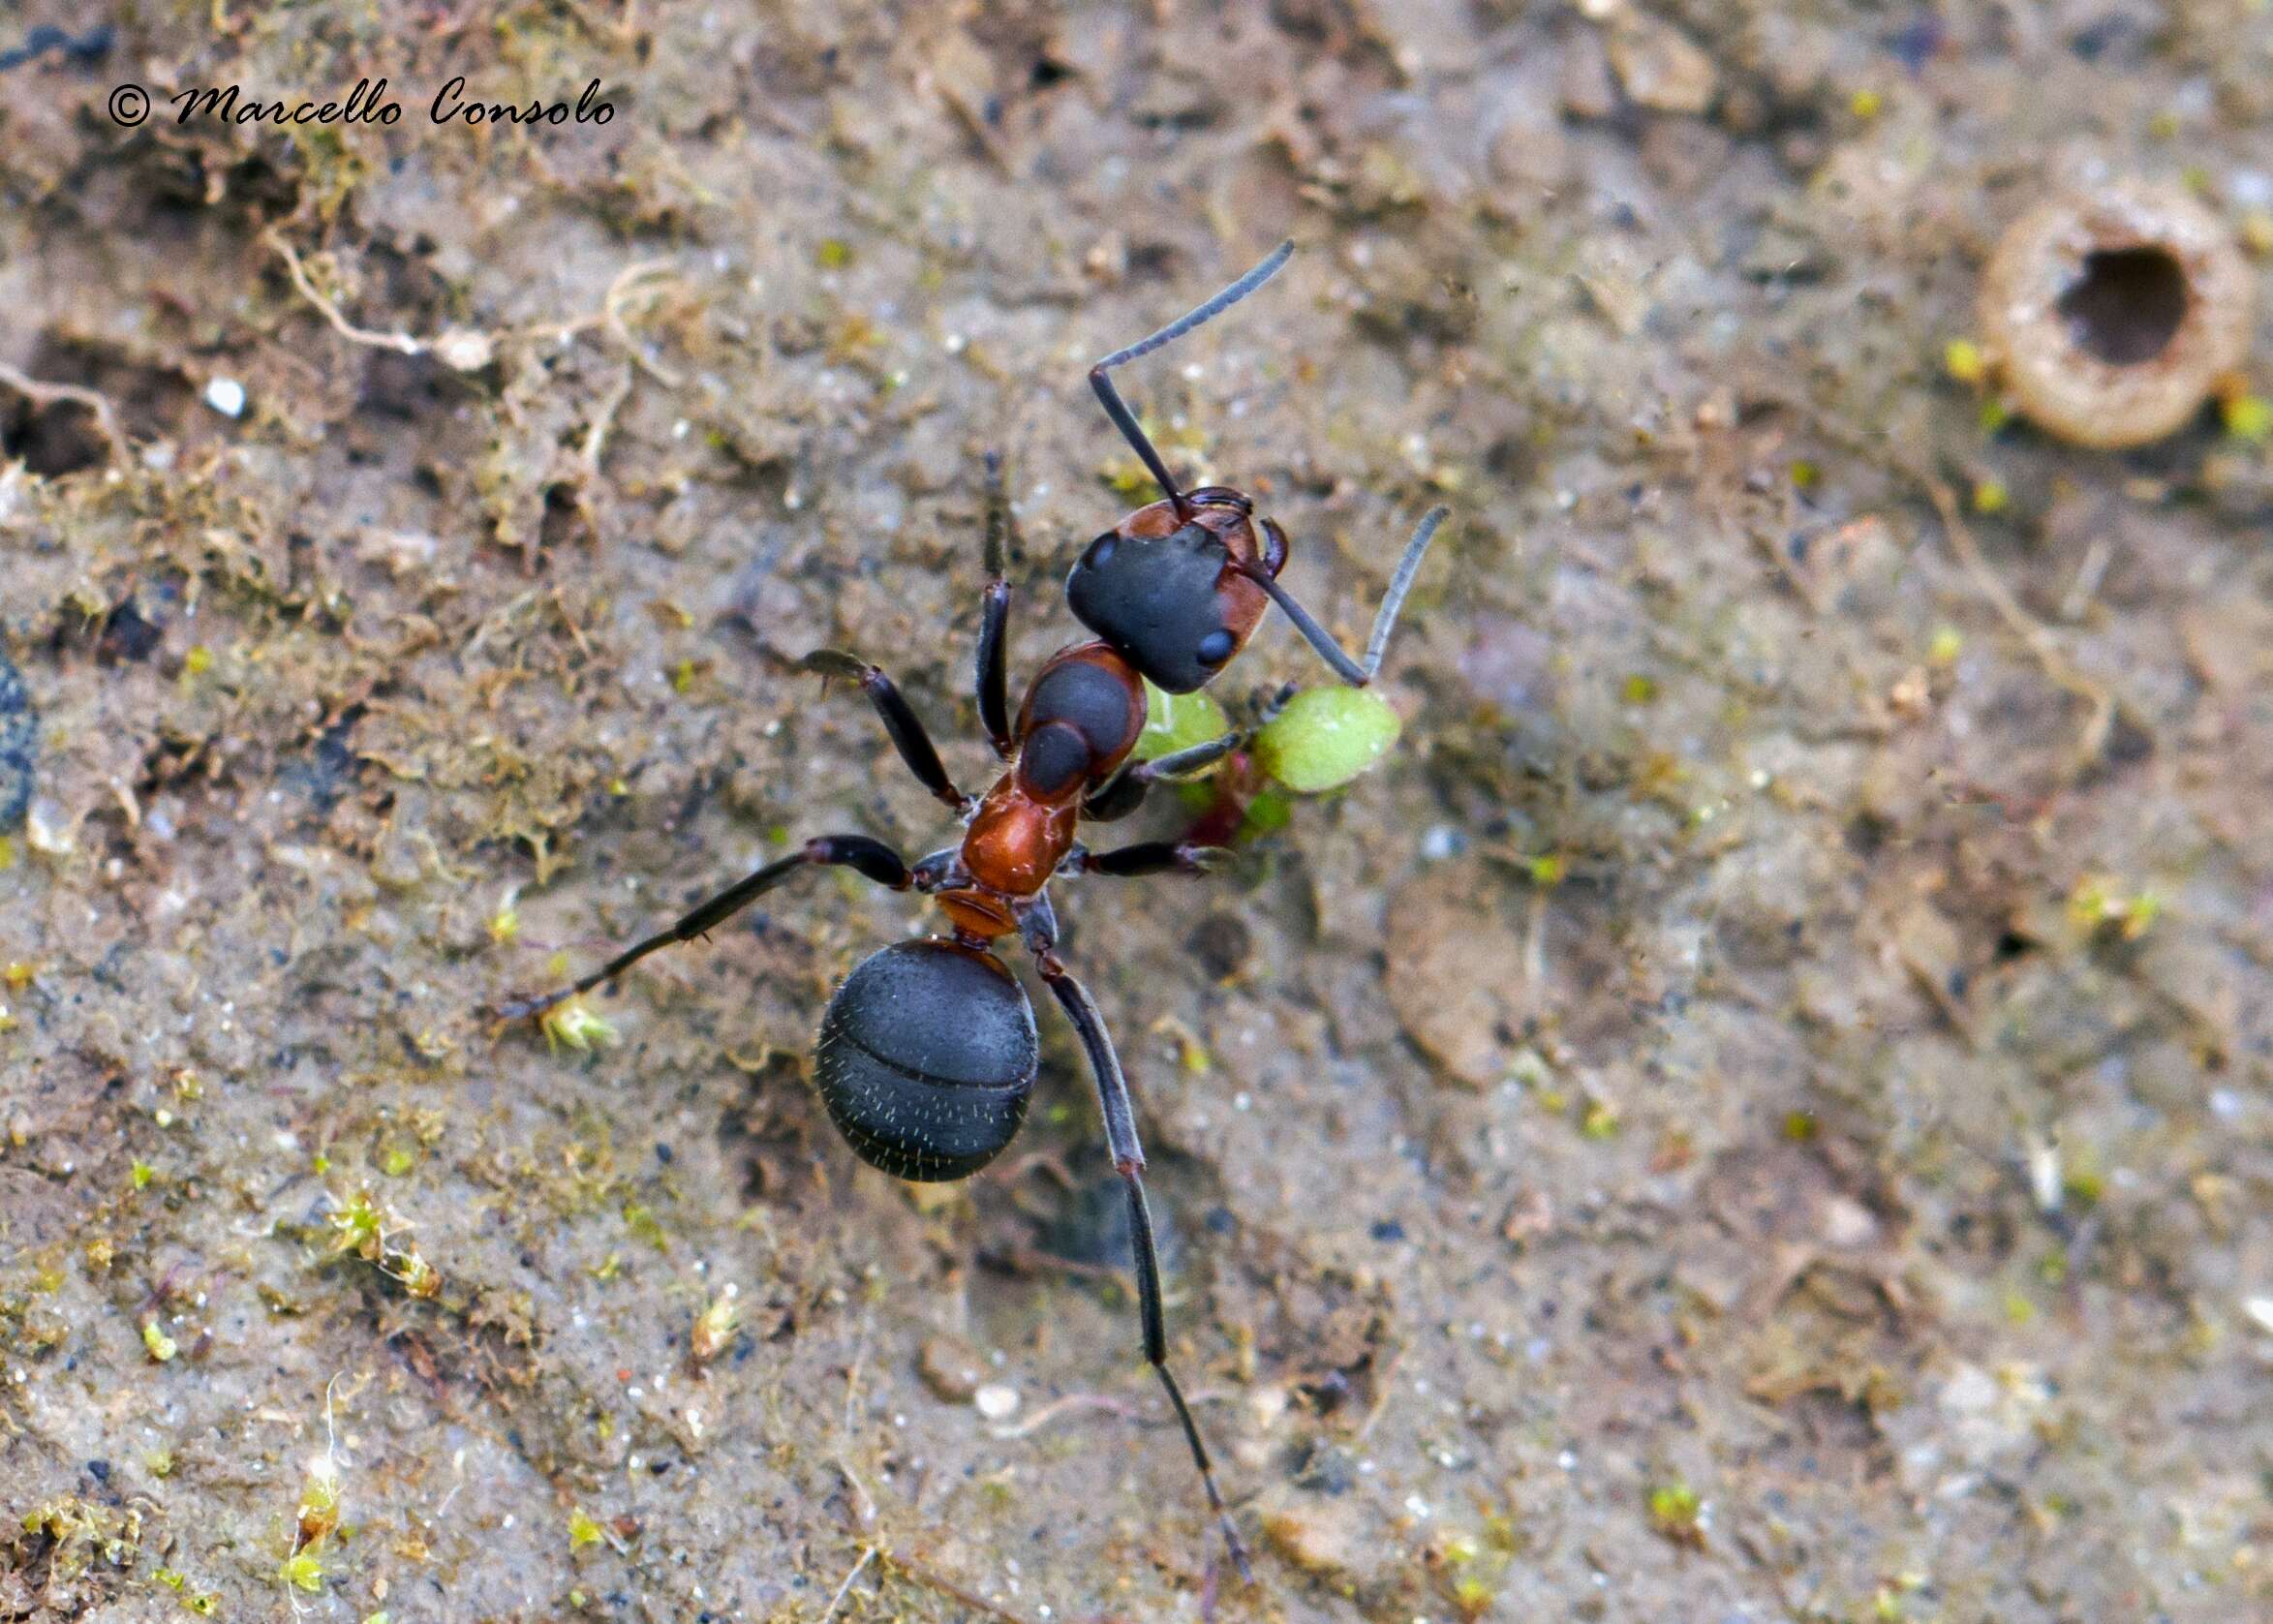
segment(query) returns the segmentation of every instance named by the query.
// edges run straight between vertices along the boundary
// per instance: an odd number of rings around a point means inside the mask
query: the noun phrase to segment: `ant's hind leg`
[[[893,890],[907,890],[913,881],[910,869],[895,850],[871,837],[850,834],[821,837],[809,842],[801,851],[767,865],[693,907],[665,930],[644,939],[571,985],[538,997],[508,1000],[496,1009],[501,1020],[517,1020],[538,1015],[611,979],[656,950],[699,937],[800,869],[816,866],[845,866]]]
[[[1363,662],[1353,659],[1313,617],[1280,585],[1275,575],[1259,568],[1247,571],[1248,577],[1263,589],[1326,662],[1350,686],[1368,686],[1378,671],[1397,619],[1431,540],[1451,509],[1440,506],[1424,516],[1401,557],[1383,598],[1368,638]],[[1281,552],[1285,549],[1282,535],[1275,521],[1265,519],[1262,524]]]
[[[871,700],[905,764],[929,792],[960,816],[972,803],[954,785],[923,723],[884,670],[843,651],[822,648],[808,655],[799,662],[802,669],[828,677],[842,678],[859,683]]]
[[[986,508],[985,560],[990,578],[985,591],[976,662],[976,696],[981,722],[998,757],[1007,761],[1016,753],[1016,743],[1010,732],[1006,663],[1006,641],[1010,590],[1006,577],[1009,551],[1016,538],[1015,523],[1004,492],[999,452],[989,450],[985,457]]]
[[[1037,968],[1075,1027],[1085,1049],[1097,1085],[1110,1153],[1126,1188],[1145,1355],[1171,1400],[1232,1560],[1243,1580],[1253,1582],[1245,1549],[1218,1489],[1206,1445],[1184,1396],[1168,1364],[1156,1245],[1142,1176],[1145,1160],[1137,1136],[1127,1085],[1110,1036],[1090,994],[1054,954],[1054,933],[1029,914],[1024,933]]]

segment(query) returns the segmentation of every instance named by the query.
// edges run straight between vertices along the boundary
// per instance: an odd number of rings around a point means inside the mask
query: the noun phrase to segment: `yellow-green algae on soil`
[[[2273,474],[2245,409],[2122,457],[2068,449],[2012,423],[1965,367],[1975,277],[1999,229],[2052,187],[2119,172],[2190,186],[2262,256],[2273,135],[2273,15],[2259,4],[1938,11],[1775,5],[635,6],[163,5],[121,12],[107,58],[45,54],[0,82],[0,639],[38,713],[35,790],[0,859],[0,1617],[371,1619],[1392,1619],[2234,1621],[2273,1609]],[[1384,674],[1404,730],[1386,763],[1204,879],[1068,883],[1060,915],[1129,1063],[1169,1240],[1172,1340],[1258,1563],[1251,1591],[1225,1572],[1176,1433],[1143,1366],[1081,1055],[1043,999],[1046,1080],[1021,1147],[969,1185],[921,1196],[856,1165],[810,1096],[805,1045],[832,981],[923,918],[913,902],[819,874],[592,1000],[582,1052],[479,1019],[811,834],[857,829],[922,852],[950,836],[860,703],[791,670],[821,643],[887,662],[969,784],[990,769],[967,689],[981,583],[979,452],[1003,447],[1020,514],[1015,668],[1070,640],[1062,568],[1144,489],[1082,374],[1291,233],[1303,252],[1254,301],[1127,378],[1180,470],[1254,489],[1293,536],[1289,587],[1355,643],[1415,517],[1454,506]],[[120,128],[104,109],[116,84],[324,96],[385,76],[396,126]],[[457,73],[501,101],[606,89],[606,125],[438,129],[425,104]],[[1276,618],[1218,687],[1232,712],[1321,669]],[[80,9],[34,0],[4,25],[85,27]],[[2238,402],[2268,394],[2270,297]],[[1131,838],[1176,833],[1164,795]]]

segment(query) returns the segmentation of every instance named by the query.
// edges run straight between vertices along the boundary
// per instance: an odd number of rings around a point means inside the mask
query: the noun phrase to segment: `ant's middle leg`
[[[615,977],[653,951],[701,936],[797,871],[814,866],[845,866],[893,890],[907,890],[914,881],[910,868],[895,850],[871,837],[849,834],[821,837],[808,842],[801,851],[765,866],[693,907],[670,926],[620,953],[597,970],[568,986],[538,997],[507,1000],[496,1010],[501,1019],[516,1020],[538,1015]]]
[[[960,816],[973,804],[952,781],[925,727],[885,671],[841,650],[823,649],[808,654],[799,663],[804,670],[858,682],[869,696],[904,762],[926,789]]]
[[[1116,877],[1142,877],[1171,873],[1194,875],[1212,872],[1230,855],[1230,847],[1157,841],[1133,843],[1103,852],[1092,852],[1077,843],[1057,870],[1057,875],[1072,878],[1086,873]]]
[[[985,455],[986,510],[985,560],[990,577],[983,598],[983,614],[976,657],[976,697],[981,722],[998,757],[1008,762],[1016,753],[1016,742],[1010,731],[1006,663],[1006,641],[1010,590],[1006,577],[1009,551],[1016,533],[1003,486],[999,453],[991,449]]]
[[[1401,557],[1379,607],[1362,662],[1351,658],[1331,634],[1278,582],[1275,572],[1259,567],[1244,571],[1291,620],[1300,633],[1345,683],[1362,688],[1369,684],[1378,671],[1399,611],[1434,535],[1451,509],[1440,506],[1424,516]],[[1282,558],[1287,548],[1283,533],[1275,521],[1267,518],[1261,523],[1275,553]]]

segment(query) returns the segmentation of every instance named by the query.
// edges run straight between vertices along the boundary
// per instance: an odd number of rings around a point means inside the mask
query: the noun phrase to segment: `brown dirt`
[[[1983,395],[1945,368],[1997,230],[2057,186],[2113,172],[2192,185],[2240,234],[2273,230],[2273,15],[2260,4],[2036,6],[1952,15],[1848,3],[1137,7],[671,6],[129,7],[100,62],[46,55],[0,81],[0,641],[38,712],[34,792],[0,864],[0,1616],[469,1619],[1154,1618],[2232,1621],[2273,1609],[2273,461],[2216,418],[2121,457],[1983,424]],[[1070,639],[1062,568],[1139,489],[1082,373],[1291,233],[1304,251],[1253,303],[1131,379],[1181,467],[1258,491],[1293,533],[1292,588],[1354,641],[1418,512],[1456,506],[1389,662],[1405,736],[1388,764],[1205,880],[1065,885],[1059,911],[1130,1064],[1171,1245],[1173,1340],[1259,1561],[1254,1590],[1230,1582],[1139,1350],[1080,1052],[1043,1002],[1047,1080],[1022,1146],[970,1184],[923,1196],[856,1165],[809,1093],[804,1049],[831,982],[923,917],[913,903],[821,875],[596,1000],[617,1038],[583,1056],[477,1019],[810,833],[858,828],[920,852],[948,837],[860,703],[790,669],[823,642],[888,662],[969,782],[987,767],[967,688],[980,580],[978,453],[1004,448],[1021,512],[1016,668]],[[384,74],[405,109],[396,127],[117,126],[115,85],[327,96]],[[437,129],[426,103],[453,74],[511,100],[605,84],[607,125]],[[1232,700],[1322,673],[1277,624],[1221,686]],[[1479,951],[1434,955],[1446,999],[1383,970],[1437,920]],[[2254,362],[2234,391],[2272,394],[2263,259]],[[328,1449],[340,1527],[306,1486]],[[86,19],[35,0],[6,29]]]

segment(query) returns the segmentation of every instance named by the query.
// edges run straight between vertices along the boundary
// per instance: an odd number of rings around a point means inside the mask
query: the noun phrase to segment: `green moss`
[[[333,1233],[335,1254],[344,1255],[350,1253],[375,1259],[382,1246],[382,1216],[367,1191],[358,1191],[329,1214],[328,1222]]]
[[[322,1594],[324,1589],[324,1571],[321,1557],[314,1550],[301,1550],[287,1558],[280,1567],[279,1576],[288,1585],[311,1594]]]
[[[1676,1479],[1651,1488],[1646,1499],[1651,1526],[1663,1536],[1679,1544],[1703,1545],[1702,1499],[1698,1492],[1684,1482]]]
[[[580,1053],[613,1041],[617,1034],[613,1024],[595,1012],[581,998],[572,998],[547,1011],[541,1018],[541,1025],[549,1042]]]
[[[2273,402],[2256,394],[2239,393],[2224,401],[2221,408],[2226,432],[2229,436],[2250,444],[2263,444],[2273,440]]]
[[[669,1237],[652,1209],[643,1204],[633,1203],[625,1205],[622,1210],[623,1220],[632,1235],[646,1241],[660,1251],[668,1250]]]

